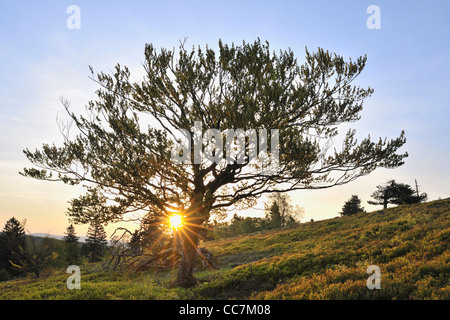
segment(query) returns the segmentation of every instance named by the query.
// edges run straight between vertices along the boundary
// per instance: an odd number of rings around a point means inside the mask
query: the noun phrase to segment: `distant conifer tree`
[[[72,223],[71,225],[67,227],[66,231],[68,232],[64,233],[67,235],[63,238],[65,242],[70,243],[78,242],[79,238],[79,237],[76,236],[75,229]]]
[[[343,216],[348,216],[353,215],[359,212],[365,212],[364,208],[362,207],[361,206],[361,201],[357,195],[352,195],[350,199],[346,201],[340,213]]]
[[[25,233],[23,225],[16,218],[12,217],[6,223],[4,227],[0,236],[0,262],[5,269],[8,273],[15,276],[19,275],[23,272],[13,267],[13,265],[19,263],[21,255],[25,252],[27,245]]]
[[[76,236],[75,229],[72,223],[67,229],[66,236],[65,235],[64,240],[66,243],[66,258],[69,265],[77,265],[79,262],[80,258],[80,254],[79,243],[78,244],[79,237]]]
[[[107,245],[106,234],[103,225],[94,220],[93,222],[92,220],[88,229],[86,242],[85,247],[86,245],[86,251],[89,252],[91,262],[95,262],[100,260],[103,256]]]

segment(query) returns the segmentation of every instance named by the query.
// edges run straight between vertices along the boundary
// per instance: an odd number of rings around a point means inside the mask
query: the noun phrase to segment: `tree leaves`
[[[353,61],[319,48],[316,53],[306,50],[305,62],[300,64],[290,49],[277,53],[270,50],[269,43],[257,40],[252,43],[244,42],[240,45],[219,43],[217,51],[201,47],[188,49],[183,42],[177,51],[164,49],[158,50],[151,44],[145,45],[144,58],[145,79],[132,83],[129,69],[118,64],[112,74],[99,73],[95,75],[91,67],[92,79],[101,87],[96,91],[97,99],[86,104],[86,115],[76,115],[70,112],[68,101],[62,101],[79,134],[73,139],[66,137],[62,147],[44,144],[41,150],[23,152],[36,168],[25,168],[21,174],[38,179],[64,182],[69,184],[86,183],[112,202],[103,214],[112,220],[129,211],[140,210],[166,215],[169,209],[191,212],[208,219],[210,211],[241,204],[252,205],[257,198],[266,193],[302,189],[327,188],[347,183],[380,167],[393,168],[402,165],[407,153],[397,153],[406,141],[403,131],[397,139],[373,141],[369,137],[358,143],[355,131],[349,131],[344,138],[342,150],[329,151],[339,132],[339,125],[359,120],[364,100],[374,92],[371,88],[363,89],[352,84],[364,67],[368,57],[362,56]],[[262,163],[258,160],[241,163],[212,163],[205,160],[200,164],[178,164],[171,161],[170,154],[176,140],[180,139],[180,130],[190,133],[193,149],[194,121],[201,121],[204,130],[216,129],[223,134],[229,129],[279,129],[279,162],[278,169],[270,174],[262,174]],[[80,206],[85,204],[86,199],[80,198]],[[268,146],[272,138],[268,136]]]

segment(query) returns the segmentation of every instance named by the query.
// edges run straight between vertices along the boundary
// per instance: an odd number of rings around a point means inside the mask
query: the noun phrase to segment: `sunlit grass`
[[[108,272],[88,272],[81,266],[81,290],[70,290],[65,286],[68,275],[61,271],[46,278],[16,280],[0,284],[0,299],[209,299],[235,298],[278,299],[450,299],[450,211],[450,199],[427,203],[405,206],[347,217],[305,223],[295,228],[275,230],[270,232],[201,243],[218,258],[218,270],[197,271],[196,276],[202,282],[192,290],[173,287],[172,283],[176,275],[176,269],[161,273],[144,272],[136,273]],[[381,290],[368,290],[366,286],[367,275],[366,270],[373,263],[381,268]],[[190,226],[186,223],[180,230]]]

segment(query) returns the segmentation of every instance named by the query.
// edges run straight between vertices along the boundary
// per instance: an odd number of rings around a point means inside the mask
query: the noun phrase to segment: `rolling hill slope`
[[[304,224],[294,229],[219,241],[208,243],[208,248],[216,254],[223,265],[241,265],[221,275],[198,290],[199,295],[204,297],[274,299],[445,299],[450,298],[450,199],[427,203],[401,206],[384,210]],[[381,290],[368,290],[366,283],[369,276],[366,272],[369,265],[377,265],[381,272]]]
[[[45,279],[24,279],[0,284],[0,299],[300,299],[450,299],[450,198],[426,203],[400,206],[389,209],[320,221],[304,223],[297,227],[203,243],[218,259],[218,270],[197,271],[197,276],[202,282],[193,289],[171,288],[171,272],[155,275],[150,272],[135,274],[116,272],[89,271],[82,266],[81,290],[68,290],[65,283],[68,276],[61,271]],[[381,274],[381,289],[368,289],[366,284],[369,276],[366,269],[372,265],[379,266]]]

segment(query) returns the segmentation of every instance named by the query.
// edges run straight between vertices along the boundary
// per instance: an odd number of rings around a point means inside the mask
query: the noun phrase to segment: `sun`
[[[182,216],[178,214],[174,214],[169,217],[169,226],[173,229],[177,229],[183,226]]]

